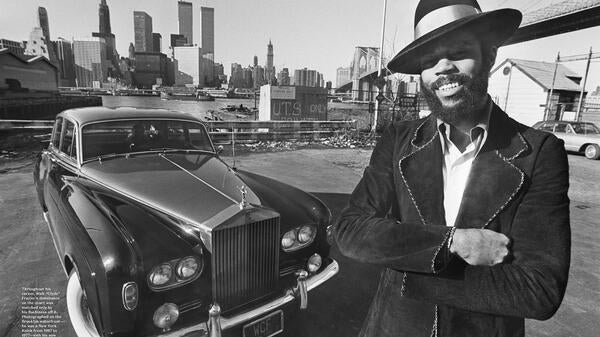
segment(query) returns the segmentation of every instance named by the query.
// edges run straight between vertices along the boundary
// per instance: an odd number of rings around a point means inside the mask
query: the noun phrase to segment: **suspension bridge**
[[[504,45],[510,45],[593,27],[600,26],[600,0],[565,0],[538,9],[525,12],[521,25],[515,34]],[[367,47],[356,47],[353,59],[351,63],[351,80],[337,88],[336,92],[345,92],[352,91],[352,100],[372,100],[378,71],[375,60],[379,57],[379,48]],[[382,73],[386,73],[386,68]]]

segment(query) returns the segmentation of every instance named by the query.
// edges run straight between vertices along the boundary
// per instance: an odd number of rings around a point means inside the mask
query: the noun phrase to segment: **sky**
[[[200,29],[200,6],[213,7],[215,11],[215,61],[224,64],[226,75],[230,72],[231,63],[236,62],[245,66],[252,64],[254,55],[258,56],[259,64],[265,65],[267,46],[270,39],[274,46],[274,62],[277,72],[286,66],[291,71],[306,67],[323,73],[326,81],[335,82],[336,68],[350,66],[356,46],[380,47],[384,0],[189,0],[194,5],[194,38],[199,45]],[[37,6],[44,6],[48,13],[51,39],[87,37],[98,30],[98,6],[101,0],[0,0],[0,38],[20,41],[28,40],[30,32],[37,24]],[[170,34],[178,34],[177,9],[177,0],[106,0],[110,10],[112,31],[116,36],[117,49],[120,55],[127,56],[129,44],[134,41],[133,10],[144,11],[153,18],[153,31],[162,34],[163,53],[169,44]],[[558,52],[563,56],[587,54],[591,47],[600,53],[600,27],[587,29],[501,48],[498,54],[497,64],[507,58],[517,58],[553,62]],[[414,13],[418,0],[387,0],[383,55],[389,58],[412,41]],[[505,7],[516,8],[526,12],[564,1],[560,0],[479,0],[480,5],[484,11]],[[587,88],[600,87],[600,59],[592,62]],[[565,65],[583,76],[585,69],[585,61],[565,63]]]

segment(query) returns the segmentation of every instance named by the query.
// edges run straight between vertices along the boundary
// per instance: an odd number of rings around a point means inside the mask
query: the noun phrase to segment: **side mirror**
[[[219,155],[223,152],[224,148],[222,145],[219,145],[217,148],[216,153]]]

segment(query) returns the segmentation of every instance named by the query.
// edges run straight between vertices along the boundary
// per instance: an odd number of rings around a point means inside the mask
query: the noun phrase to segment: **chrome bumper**
[[[287,289],[284,295],[258,307],[235,316],[229,317],[219,316],[219,314],[214,312],[213,309],[218,309],[218,305],[213,306],[211,310],[209,321],[192,326],[173,331],[170,331],[157,335],[161,337],[180,337],[188,334],[195,333],[201,336],[219,337],[222,330],[226,330],[244,323],[270,312],[292,301],[298,297],[301,297],[301,303],[307,304],[307,298],[303,290],[304,285],[307,292],[317,287],[338,273],[339,269],[338,263],[333,259],[332,262],[317,274],[311,275],[304,280],[299,282],[295,288]],[[216,327],[209,331],[209,326]],[[214,324],[216,320],[218,320],[218,324]]]

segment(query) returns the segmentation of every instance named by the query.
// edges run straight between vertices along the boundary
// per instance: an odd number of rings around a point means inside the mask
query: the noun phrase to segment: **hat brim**
[[[422,36],[411,43],[403,49],[387,64],[387,68],[394,73],[417,74],[421,73],[420,59],[424,49],[437,40],[450,33],[458,30],[465,29],[485,38],[486,43],[497,46],[501,46],[507,39],[511,37],[518,28],[522,19],[522,15],[520,11],[506,8],[483,13],[463,18],[438,28]]]

